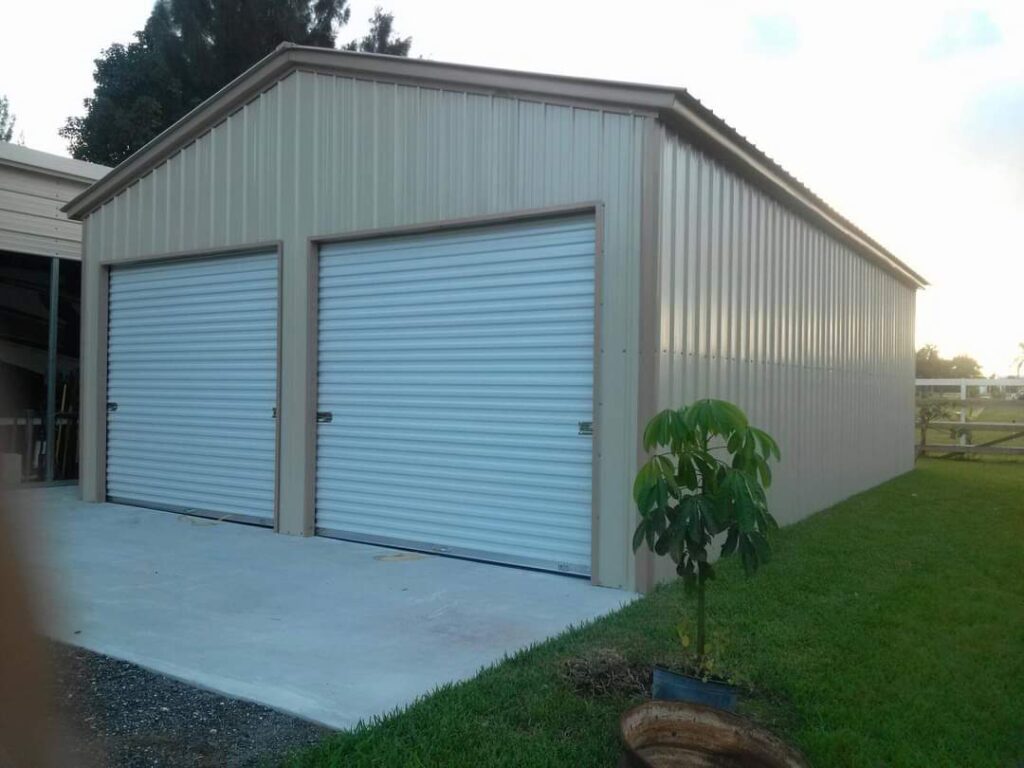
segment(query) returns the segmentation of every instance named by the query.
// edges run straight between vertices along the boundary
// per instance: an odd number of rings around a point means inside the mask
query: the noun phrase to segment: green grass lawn
[[[815,766],[1017,766],[1024,758],[1024,464],[923,460],[915,471],[779,532],[774,561],[748,581],[732,561],[723,566],[708,595],[712,628],[724,636],[723,661],[753,687],[742,709],[800,747]],[[563,677],[564,661],[610,648],[637,662],[672,661],[676,654],[675,625],[689,604],[676,584],[659,590],[619,612],[540,645],[487,670],[469,682],[442,689],[404,711],[330,739],[288,761],[287,766],[613,766],[618,755],[617,718],[635,700],[625,695],[581,696]]]

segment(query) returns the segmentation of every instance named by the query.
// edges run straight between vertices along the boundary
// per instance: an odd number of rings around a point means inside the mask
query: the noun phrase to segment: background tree
[[[349,21],[348,0],[158,0],[143,30],[127,45],[113,44],[96,60],[94,96],[85,100],[85,115],[69,118],[59,133],[69,141],[69,150],[75,158],[115,166],[283,42],[333,48],[337,29]],[[392,16],[379,11],[381,19],[388,21],[381,40],[393,46],[406,45],[400,55],[407,53],[409,40],[391,39]]]
[[[199,103],[284,42],[323,47],[335,47],[335,29],[348,22],[350,13],[346,0],[160,0],[168,5],[173,31],[178,38]]]
[[[175,34],[169,3],[158,1],[143,31],[136,32],[136,40],[128,45],[116,44],[105,50],[95,62],[94,78],[96,85],[93,96],[85,101],[86,113],[83,117],[69,117],[59,134],[69,140],[69,151],[74,158],[113,166],[121,162],[201,101],[192,75],[188,72],[180,38]]]
[[[938,347],[934,345],[929,344],[916,351],[915,370],[915,374],[916,378],[944,378],[947,370],[946,363],[941,357]]]
[[[917,378],[982,378],[981,365],[972,357],[965,355],[958,355],[950,359],[942,358],[937,347],[933,345],[927,345],[916,351],[915,368]]]
[[[10,142],[12,138],[16,119],[10,110],[8,98],[5,96],[0,96],[0,142]]]
[[[950,362],[950,372],[949,376],[952,378],[982,378],[982,372],[980,364],[972,357],[965,355],[956,355]]]
[[[370,31],[360,40],[354,40],[344,46],[344,50],[394,55],[399,56],[407,56],[412,44],[412,37],[399,38],[393,27],[393,14],[385,12],[379,5],[370,19]]]

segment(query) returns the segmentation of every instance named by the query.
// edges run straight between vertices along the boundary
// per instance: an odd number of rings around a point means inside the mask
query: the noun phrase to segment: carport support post
[[[44,424],[46,452],[45,461],[45,481],[53,482],[55,474],[55,454],[54,450],[56,430],[56,387],[59,308],[59,258],[51,257],[48,329],[48,349],[46,375],[46,407]]]
[[[90,220],[87,216],[83,223],[82,252],[82,298],[80,332],[80,385],[79,482],[82,499],[88,502],[105,502],[106,447],[106,376],[108,287],[106,270],[100,263],[98,250],[94,248]]]

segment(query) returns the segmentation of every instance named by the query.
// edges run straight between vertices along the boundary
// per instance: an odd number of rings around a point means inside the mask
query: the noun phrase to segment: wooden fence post
[[[967,397],[967,382],[963,378],[960,383],[960,397],[962,401],[964,401],[960,411],[960,421],[962,424],[966,424],[968,407],[966,403]],[[968,445],[968,440],[966,432],[961,432],[959,439],[959,445],[964,446]]]

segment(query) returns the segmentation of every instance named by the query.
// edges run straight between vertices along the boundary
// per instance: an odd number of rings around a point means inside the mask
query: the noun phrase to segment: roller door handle
[[[318,423],[331,423],[333,420],[333,413],[325,411],[318,411],[316,419]]]
[[[114,412],[118,410],[118,402],[107,402],[106,407],[107,412],[110,413]]]
[[[579,421],[578,424],[578,434],[582,436],[593,436],[593,421]]]

